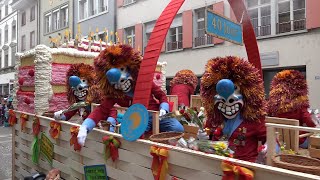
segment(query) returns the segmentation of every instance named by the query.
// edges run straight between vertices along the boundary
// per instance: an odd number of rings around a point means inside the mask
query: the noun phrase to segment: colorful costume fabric
[[[176,73],[175,77],[173,79],[170,83],[171,88],[171,95],[177,95],[178,97],[178,106],[185,106],[189,107],[190,105],[190,96],[194,94],[196,87],[198,83],[198,79],[196,75],[190,70],[189,70],[185,69],[187,70],[182,70]]]
[[[134,89],[140,65],[142,58],[139,53],[134,51],[130,45],[113,45],[108,47],[103,51],[99,55],[95,60],[95,68],[99,79],[98,84],[103,92],[105,97],[101,105],[94,110],[84,122],[83,125],[88,129],[86,130],[91,131],[98,121],[107,117],[110,113],[111,108],[116,104],[126,107],[129,107],[132,103],[134,93]],[[149,106],[148,109],[153,110],[160,111],[160,115],[162,115],[169,112],[169,107],[165,93],[157,85],[153,84],[152,89]],[[160,131],[176,131],[178,132],[183,131],[183,126],[175,119],[172,118],[168,119],[160,120]],[[149,120],[149,124],[147,131],[151,130],[152,126],[152,120],[150,116]],[[155,99],[159,101],[158,103]]]
[[[206,70],[201,79],[201,94],[207,115],[206,128],[211,129],[211,136],[213,140],[221,140],[229,142],[229,148],[233,150],[235,158],[248,161],[255,162],[258,154],[257,149],[259,140],[263,143],[266,141],[266,131],[264,119],[266,114],[265,109],[265,102],[263,82],[259,71],[251,64],[243,59],[236,57],[229,56],[224,58],[219,57],[209,60],[206,66]]]
[[[299,120],[300,127],[304,125],[311,127],[315,127],[316,126],[312,119],[310,114],[307,109],[309,108],[308,92],[308,88],[307,83],[303,74],[296,70],[283,70],[275,75],[272,81],[269,95],[268,110],[268,115],[271,116],[278,117],[282,118],[295,119]],[[300,138],[299,140],[301,147],[307,148],[306,138]],[[301,134],[305,132],[300,132]]]

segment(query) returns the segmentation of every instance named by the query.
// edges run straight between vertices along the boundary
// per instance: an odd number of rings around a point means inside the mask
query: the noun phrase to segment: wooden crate
[[[203,107],[203,103],[200,95],[191,95],[190,102],[190,107],[196,107],[199,111],[201,106],[202,107]]]
[[[310,141],[309,152],[310,156],[316,158],[320,159],[320,137],[318,136],[310,136],[309,141]]]
[[[125,141],[120,134],[113,133],[94,128],[92,132],[88,135],[85,145],[80,152],[75,152],[69,143],[71,137],[70,132],[70,127],[80,125],[61,120],[61,132],[59,137],[56,141],[49,136],[50,124],[54,119],[42,116],[38,116],[40,120],[41,131],[48,135],[48,138],[54,143],[54,157],[52,167],[41,155],[40,160],[38,165],[33,164],[31,160],[32,153],[31,146],[33,140],[32,129],[32,121],[35,115],[29,114],[29,119],[26,123],[26,130],[20,131],[20,118],[21,112],[15,112],[19,122],[12,128],[13,139],[12,158],[12,179],[21,179],[35,171],[40,171],[46,173],[53,168],[58,168],[61,172],[61,176],[65,179],[76,180],[84,180],[84,166],[89,165],[106,164],[108,179],[131,180],[149,180],[154,179],[151,170],[153,156],[150,153],[150,146],[156,146],[169,149],[168,165],[169,167],[168,174],[166,179],[173,179],[174,176],[179,179],[194,180],[221,180],[223,173],[221,169],[221,162],[227,160],[239,166],[246,167],[254,171],[254,180],[307,180],[305,179],[319,180],[320,176],[302,173],[249,162],[234,159],[200,152],[158,143],[140,139],[133,142]],[[117,138],[121,141],[121,145],[119,149],[119,159],[113,163],[111,159],[104,161],[104,145],[101,138],[107,135],[111,135]]]
[[[197,138],[197,134],[199,129],[198,127],[186,125],[183,125],[185,133],[184,136],[185,139],[189,139],[191,137]]]

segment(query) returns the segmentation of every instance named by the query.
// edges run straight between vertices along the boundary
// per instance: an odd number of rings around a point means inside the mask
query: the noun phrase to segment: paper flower
[[[80,151],[81,150],[81,146],[78,142],[77,137],[79,130],[79,126],[74,126],[70,128],[71,137],[70,142],[70,146],[74,145],[72,146],[74,146],[74,150],[76,151]]]
[[[35,118],[34,118],[32,127],[33,131],[33,135],[36,136],[39,134],[40,130],[40,121],[38,117],[36,115]]]
[[[57,139],[59,137],[61,128],[61,124],[57,122],[53,121],[51,121],[50,124],[50,128],[49,132],[51,137],[55,139]]]

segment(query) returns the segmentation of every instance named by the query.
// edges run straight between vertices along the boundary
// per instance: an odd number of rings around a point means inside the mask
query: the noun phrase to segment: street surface
[[[9,127],[0,127],[0,180],[7,180],[11,179],[12,173],[12,137],[11,128]]]

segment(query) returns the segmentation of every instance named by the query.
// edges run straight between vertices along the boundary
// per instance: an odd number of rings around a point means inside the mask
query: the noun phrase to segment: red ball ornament
[[[157,81],[158,80],[161,78],[160,74],[157,74],[156,77]]]
[[[222,133],[222,129],[221,128],[217,128],[216,130],[215,128],[214,135],[216,136],[220,136]]]
[[[24,79],[23,78],[19,78],[18,83],[20,84],[18,85],[23,85],[24,81]]]
[[[29,98],[25,98],[24,101],[25,103],[29,105],[31,102]]]
[[[28,73],[29,76],[33,77],[35,73],[33,69],[30,69]]]

